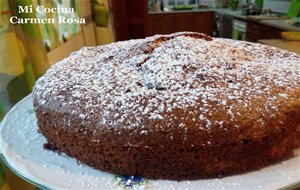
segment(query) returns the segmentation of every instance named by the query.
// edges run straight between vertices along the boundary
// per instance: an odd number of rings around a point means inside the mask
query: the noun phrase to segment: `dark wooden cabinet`
[[[212,35],[214,27],[214,12],[210,11],[192,12],[168,12],[149,14],[148,11],[148,0],[110,0],[110,7],[112,12],[114,33],[117,41],[140,38],[144,38],[151,35],[160,34],[168,34],[176,32],[187,31],[198,32]],[[280,34],[283,30],[264,25],[252,20],[247,20],[246,40],[248,41],[257,42],[258,39],[268,39],[281,38]],[[223,15],[224,22],[220,31],[222,37],[231,38],[232,24],[232,17],[228,16],[230,18],[226,24],[225,20],[225,16]]]
[[[214,13],[210,11],[205,12],[179,13],[168,13],[148,14],[148,0],[110,0],[110,6],[112,14],[113,20],[113,25],[115,36],[117,41],[133,39],[144,38],[151,35],[160,34],[168,34],[176,32],[185,31],[189,31],[200,32],[212,35],[213,27],[214,23]]]
[[[233,28],[233,22],[234,18],[231,16],[224,14],[219,17],[221,17],[219,23],[220,21],[220,30],[219,37],[226,38],[232,39],[230,38],[232,38]]]
[[[174,30],[179,31],[191,31],[192,27],[191,22],[192,14],[190,13],[182,13],[180,14],[175,14],[176,18],[176,24],[175,22],[176,29]]]
[[[198,13],[193,13],[191,19],[190,17],[191,25],[191,31],[204,33],[207,34],[212,35],[214,24],[214,13],[212,12],[202,12]]]
[[[176,19],[175,14],[157,14],[152,16],[152,30],[151,34],[167,34],[171,33],[176,32]]]
[[[246,39],[247,41],[256,42],[260,39],[277,39],[281,38],[281,32],[285,30],[283,30],[276,28],[264,25],[254,21],[248,21],[247,24]]]
[[[150,18],[148,12],[148,0],[110,0],[110,6],[112,14],[113,20],[113,25],[115,36],[117,41],[133,39],[144,38],[149,35],[149,30],[150,32],[149,26],[150,26],[149,22]]]
[[[212,12],[199,12],[195,13],[172,13],[152,14],[151,17],[151,33],[152,35],[159,34],[167,34],[175,32],[187,31],[200,32],[212,35],[213,27],[214,23],[213,22],[213,17],[214,13]]]

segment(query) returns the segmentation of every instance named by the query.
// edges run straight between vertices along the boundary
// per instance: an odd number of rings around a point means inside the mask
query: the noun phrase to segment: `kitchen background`
[[[116,41],[147,37],[151,35],[172,33],[182,31],[189,31],[202,32],[217,37],[230,38],[261,43],[300,53],[300,20],[299,16],[300,0],[90,0],[0,0],[0,122],[13,105],[30,93],[35,82],[51,65],[68,56],[71,52],[79,50],[82,46],[91,46],[107,44]],[[51,8],[56,7],[73,7],[76,13],[63,16],[70,17],[80,17],[85,18],[87,24],[37,24],[13,25],[9,23],[9,18],[14,14],[21,18],[56,18],[62,13],[54,14],[48,13],[16,14],[18,5],[31,5],[36,6],[40,5]],[[4,164],[0,162],[0,189],[37,189],[13,174]]]

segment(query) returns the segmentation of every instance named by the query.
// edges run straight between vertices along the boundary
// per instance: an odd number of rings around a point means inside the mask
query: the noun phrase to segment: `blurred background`
[[[58,61],[68,56],[71,52],[79,50],[82,46],[92,46],[114,42],[109,16],[109,12],[108,1],[104,0],[99,1],[79,0],[0,0],[0,9],[1,13],[0,18],[0,122],[6,113],[20,100],[31,93],[35,81],[52,65]],[[37,188],[18,177],[5,166],[3,162],[0,162],[0,190],[18,190],[35,189]],[[56,19],[60,16],[71,18],[79,17],[85,19],[86,24],[65,24],[61,23],[31,24],[11,24],[9,20],[11,16],[16,16],[19,18],[52,18]],[[33,11],[38,6],[42,6],[46,8],[73,8],[75,12],[70,14],[62,13],[52,14],[54,13],[39,13],[35,11],[32,13],[18,13],[18,6],[29,6],[33,5]],[[92,11],[96,14],[93,20]],[[101,36],[101,38],[96,38],[96,34]]]
[[[0,121],[11,108],[20,100],[31,93],[35,81],[51,66],[60,60],[68,56],[71,52],[76,51],[85,46],[92,46],[108,44],[112,42],[146,37],[157,34],[165,34],[182,31],[192,31],[205,33],[215,37],[229,38],[266,44],[295,52],[300,54],[300,20],[299,16],[300,0],[0,0]],[[6,190],[15,189],[36,189],[36,188],[15,175],[0,161],[0,189]],[[56,23],[36,24],[12,24],[8,21],[12,15],[21,18],[52,18],[57,20],[60,15],[69,18],[81,17],[85,19],[86,24],[60,24]],[[73,8],[75,12],[70,14],[60,13],[18,13],[18,6],[31,6],[35,7],[42,6],[49,8]]]

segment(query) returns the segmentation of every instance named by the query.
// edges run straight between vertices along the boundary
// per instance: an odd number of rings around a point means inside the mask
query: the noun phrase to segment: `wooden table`
[[[287,50],[293,52],[298,53],[296,54],[300,54],[300,41],[288,41],[280,39],[264,39],[262,40],[258,40],[258,42],[263,44],[272,46]]]

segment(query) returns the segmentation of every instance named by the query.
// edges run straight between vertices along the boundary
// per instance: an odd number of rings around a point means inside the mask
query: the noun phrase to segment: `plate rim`
[[[23,174],[16,169],[10,164],[9,163],[6,159],[4,155],[3,155],[1,151],[0,154],[0,158],[1,160],[9,169],[10,170],[16,175],[22,179],[38,188],[46,190],[55,190],[51,188],[44,185],[43,185],[35,180],[30,178],[31,177],[24,175],[26,174]]]
[[[36,181],[38,180],[33,179],[25,174],[21,172],[14,167],[12,165],[4,155],[2,149],[2,147],[6,147],[2,145],[0,147],[0,158],[3,163],[15,174],[22,179],[31,184],[39,188],[47,190],[55,190],[51,188],[38,182]],[[5,115],[3,119],[0,123],[0,135],[2,130],[3,130],[4,124],[9,116],[11,112],[12,112],[20,106],[23,102],[32,97],[32,93],[30,93],[15,104]],[[1,140],[0,142],[4,142],[4,140]]]

